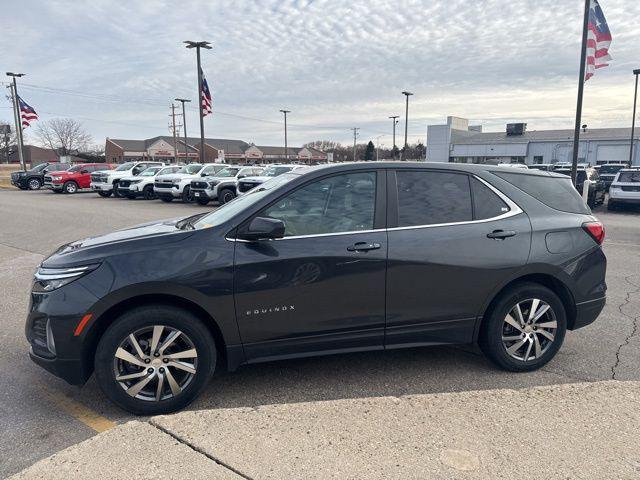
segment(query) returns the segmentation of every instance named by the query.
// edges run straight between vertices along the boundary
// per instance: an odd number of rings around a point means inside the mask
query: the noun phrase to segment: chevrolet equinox
[[[94,371],[102,391],[120,407],[136,414],[159,414],[183,408],[200,393],[216,369],[234,370],[240,365],[278,359],[369,350],[477,342],[488,358],[502,369],[519,372],[539,369],[556,355],[567,332],[592,323],[604,307],[606,260],[601,247],[605,231],[566,176],[548,172],[483,165],[380,162],[335,165],[299,170],[273,178],[215,211],[179,220],[150,223],[66,244],[42,262],[35,274],[26,329],[33,361],[72,384],[83,384]]]

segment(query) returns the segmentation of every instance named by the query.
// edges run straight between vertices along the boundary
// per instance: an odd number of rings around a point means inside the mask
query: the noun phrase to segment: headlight
[[[52,176],[51,179],[55,181],[59,181],[63,179],[62,178],[61,176]]]
[[[131,179],[130,184],[136,184],[141,182],[142,180],[140,179],[136,179],[138,180],[132,180]]]
[[[174,179],[170,182],[172,182],[172,184],[176,185],[180,184],[181,180],[182,179]]]
[[[68,284],[94,270],[100,265],[98,264],[77,267],[63,268],[53,268],[39,267],[35,274],[35,278],[33,288],[33,292],[49,292]]]

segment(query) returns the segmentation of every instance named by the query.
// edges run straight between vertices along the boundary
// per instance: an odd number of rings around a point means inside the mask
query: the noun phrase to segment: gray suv
[[[245,167],[237,166],[230,166],[216,173],[200,179],[192,180],[190,189],[195,200],[201,205],[207,205],[209,201],[216,200],[222,205],[234,199],[237,195],[238,180],[248,177],[258,176],[262,174],[264,168],[249,166],[251,167]]]

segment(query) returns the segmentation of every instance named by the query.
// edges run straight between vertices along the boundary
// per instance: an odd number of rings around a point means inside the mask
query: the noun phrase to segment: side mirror
[[[238,238],[245,240],[254,241],[266,239],[272,239],[283,238],[285,231],[285,223],[281,220],[263,217],[255,217],[244,230],[238,234]]]
[[[201,173],[200,175],[201,177],[205,177],[208,176],[208,173]]]
[[[141,169],[137,168],[134,168],[132,171],[132,175],[135,176],[137,176],[140,172],[141,174]]]
[[[84,174],[89,173],[89,170],[85,169],[84,169],[79,172],[82,174]]]
[[[245,174],[240,174],[236,177],[239,179],[241,179],[247,177],[247,175]]]

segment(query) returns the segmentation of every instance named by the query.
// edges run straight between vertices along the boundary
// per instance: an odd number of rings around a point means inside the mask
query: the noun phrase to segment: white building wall
[[[451,128],[447,125],[430,125],[427,129],[427,153],[426,157],[428,162],[448,162],[450,154]]]

